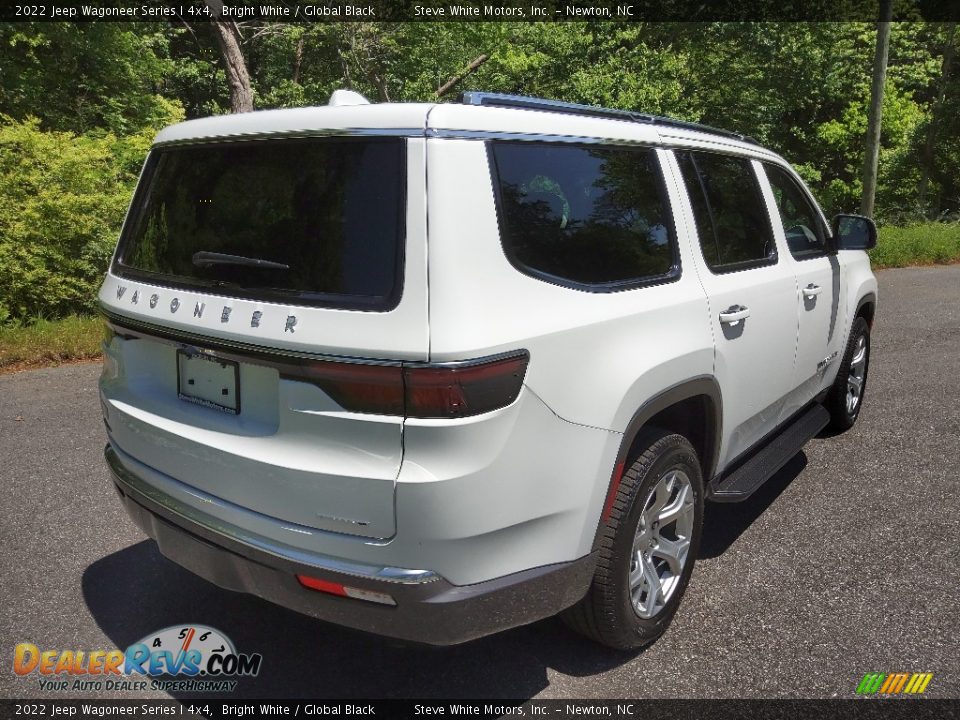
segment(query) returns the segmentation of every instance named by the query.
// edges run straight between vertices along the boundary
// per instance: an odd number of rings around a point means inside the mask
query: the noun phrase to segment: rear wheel
[[[862,316],[858,316],[852,325],[847,347],[836,379],[824,404],[831,415],[830,428],[842,432],[852,427],[858,418],[864,395],[869,367],[870,345],[870,331],[866,321]]]
[[[664,633],[676,611],[691,575],[699,543],[703,513],[703,484],[698,458],[688,440],[680,435],[655,430],[647,438],[643,449],[623,475],[610,515],[604,527],[596,572],[590,589],[582,601],[563,614],[564,621],[575,630],[603,644],[620,649],[635,649],[651,643]]]

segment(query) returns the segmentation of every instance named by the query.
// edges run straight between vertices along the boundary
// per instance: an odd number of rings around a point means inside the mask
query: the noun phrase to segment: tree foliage
[[[257,109],[324,104],[335,88],[352,88],[377,101],[436,101],[435,92],[481,54],[489,57],[441,100],[451,102],[459,91],[474,89],[526,94],[662,114],[740,131],[777,150],[797,167],[829,213],[858,209],[876,29],[871,23],[322,23],[293,25],[242,21],[236,27]],[[0,182],[0,303],[15,316],[68,313],[87,304],[117,235],[135,174],[152,132],[175,116],[197,117],[230,111],[231,96],[211,23],[171,23],[25,23],[0,25]],[[955,23],[894,23],[883,109],[876,214],[881,221],[903,223],[956,215],[960,209],[960,79],[954,59],[960,38]]]
[[[165,50],[167,43],[164,26],[151,24],[92,23],[77,25],[65,22],[0,23],[0,112],[21,119],[33,115],[41,118],[45,128],[81,132],[99,128],[122,134],[135,132],[146,125],[155,125],[164,120],[179,103],[177,98],[163,93],[163,83],[173,66]]]
[[[111,256],[139,169],[153,136],[152,130],[122,137],[103,132],[81,135],[60,131],[41,131],[39,121],[33,117],[21,122],[0,115],[0,259],[0,321],[10,318],[61,317],[74,312],[93,310],[97,288]]]

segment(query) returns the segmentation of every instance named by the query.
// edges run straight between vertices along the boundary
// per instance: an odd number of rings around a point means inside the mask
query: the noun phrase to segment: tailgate
[[[120,450],[176,480],[237,505],[293,525],[377,538],[394,535],[394,488],[403,453],[403,413],[356,411],[300,370],[311,363],[345,362],[369,366],[428,360],[423,139],[371,138],[266,139],[155,150],[146,166],[111,269],[100,292],[100,303],[115,329],[106,349],[101,391],[111,440]]]
[[[179,481],[237,505],[277,519],[306,527],[387,539],[394,534],[394,485],[402,458],[402,417],[346,412],[316,385],[282,378],[278,368],[234,359],[231,353],[218,354],[210,365],[236,367],[239,385],[228,387],[241,400],[238,414],[188,400],[181,392],[189,388],[183,381],[192,371],[178,373],[178,345],[141,336],[117,335],[108,346],[101,389],[111,442],[143,463]]]

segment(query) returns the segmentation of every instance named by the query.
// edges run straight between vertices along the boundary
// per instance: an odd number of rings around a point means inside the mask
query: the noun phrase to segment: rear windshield
[[[326,138],[305,140],[268,140],[159,149],[152,151],[114,265],[114,274],[151,282],[206,290],[219,294],[315,305],[386,311],[396,305],[400,295],[405,187],[404,142],[401,138],[369,139]]]

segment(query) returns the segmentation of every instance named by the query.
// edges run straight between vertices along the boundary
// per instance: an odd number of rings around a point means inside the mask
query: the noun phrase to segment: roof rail
[[[649,114],[617,109],[608,108],[526,96],[474,91],[461,93],[460,102],[467,105],[526,109],[606,118],[680,128],[719,135],[758,145],[760,144],[752,137],[698,123]]]

